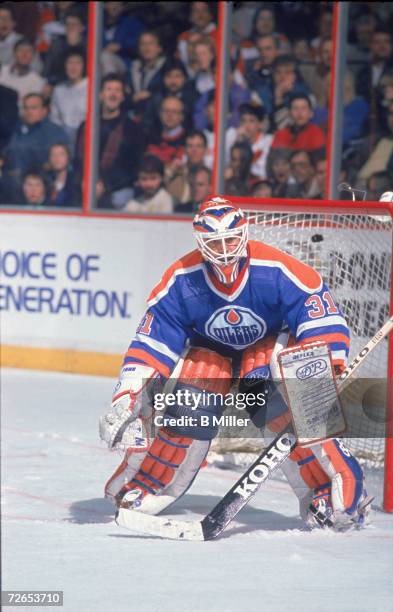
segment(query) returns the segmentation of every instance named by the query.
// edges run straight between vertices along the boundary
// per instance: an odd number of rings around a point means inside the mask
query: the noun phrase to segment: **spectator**
[[[171,163],[176,159],[182,160],[184,149],[186,133],[184,126],[184,106],[182,101],[178,97],[169,96],[163,99],[160,109],[160,116],[161,130],[156,134],[150,134],[149,141],[148,152],[157,157],[166,165]]]
[[[2,158],[4,149],[8,143],[10,139],[18,121],[18,105],[17,103],[18,99],[17,92],[0,84],[0,158]]]
[[[207,141],[203,132],[199,131],[193,131],[187,135],[185,147],[185,160],[175,159],[172,163],[167,165],[165,169],[165,182],[167,190],[177,202],[182,203],[189,202],[191,197],[189,180],[191,175],[204,166],[204,161],[207,150]]]
[[[332,13],[324,8],[323,7],[319,15],[318,24],[318,33],[317,37],[313,38],[311,42],[312,48],[316,51],[320,45],[323,40],[332,36],[333,17]]]
[[[146,29],[143,23],[136,15],[132,15],[126,12],[126,2],[104,2],[104,30],[103,53],[108,56],[109,65],[103,73],[115,70],[116,66],[117,58],[121,58],[124,64],[124,68],[129,65],[129,61],[136,58],[138,41],[140,34]],[[114,65],[111,61],[111,57],[114,58]]]
[[[235,132],[233,128],[227,129],[227,139],[226,146],[232,147],[233,140],[240,141],[245,141],[249,143],[251,147],[253,155],[251,169],[251,173],[256,177],[262,179],[266,179],[266,161],[272,144],[273,136],[265,133],[266,128],[265,115],[264,109],[260,106],[249,104],[245,104],[240,107],[240,126]]]
[[[18,101],[20,108],[22,105],[22,101],[25,96],[30,93],[39,93],[43,92],[46,83],[44,79],[36,72],[32,68],[33,55],[34,51],[32,44],[26,39],[20,39],[15,45],[14,50],[13,63],[1,66],[0,79],[0,84],[15,90],[18,94]]]
[[[251,89],[258,89],[264,86],[271,88],[273,83],[272,70],[273,65],[279,54],[279,39],[277,35],[273,34],[264,34],[258,36],[256,40],[256,47],[258,54],[256,59],[246,61],[243,70],[248,84]]]
[[[189,18],[192,28],[180,34],[178,38],[178,44],[177,48],[179,57],[185,66],[189,74],[193,76],[193,71],[190,64],[189,49],[189,45],[194,43],[202,37],[208,35],[215,41],[216,33],[216,27],[214,20],[210,3],[206,2],[192,2],[190,5],[190,13]]]
[[[315,151],[322,150],[325,146],[325,136],[321,128],[311,122],[313,115],[313,111],[310,100],[307,95],[296,95],[292,97],[289,106],[289,114],[291,122],[290,126],[277,131],[272,144],[273,149],[279,149]]]
[[[246,196],[250,194],[253,179],[256,179],[251,174],[251,168],[253,161],[253,152],[248,141],[243,142],[237,142],[231,147],[230,158],[230,163],[225,170],[225,193],[229,195],[240,196]]]
[[[369,102],[376,96],[373,93],[378,86],[382,77],[386,74],[390,74],[393,72],[392,51],[392,36],[390,31],[379,28],[372,35],[370,47],[371,55],[371,62],[367,64],[364,68],[359,71],[356,81],[356,88],[357,94],[361,96]]]
[[[370,61],[370,51],[372,35],[378,26],[378,17],[374,14],[362,14],[355,20],[354,33],[354,38],[351,44],[347,45],[347,62],[353,72],[357,74],[362,65]]]
[[[194,51],[193,53],[194,59],[193,63],[194,81],[196,89],[199,95],[203,94],[215,88],[215,47],[214,42],[209,36],[205,36],[197,40],[193,46]]]
[[[173,201],[171,196],[166,190],[164,186],[164,167],[160,159],[152,155],[146,155],[142,160],[138,171],[137,192],[136,197],[128,202],[124,208],[124,212],[131,213],[160,214],[167,214],[173,212]]]
[[[49,204],[46,193],[46,187],[44,179],[41,174],[31,171],[24,176],[22,184],[22,198],[20,203],[24,205],[44,206]]]
[[[308,39],[304,37],[300,37],[295,39],[292,44],[292,51],[295,58],[298,63],[301,73],[304,78],[302,67],[304,66],[308,66],[313,63],[313,61],[310,44]]]
[[[155,93],[160,91],[162,87],[163,72],[165,68],[165,64],[167,60],[163,53],[159,35],[151,30],[140,35],[138,45],[138,58],[131,63],[130,74],[131,85],[133,94],[132,96],[133,108],[135,114],[138,118],[142,117],[147,105],[149,98]]]
[[[58,1],[53,3],[54,12],[50,13],[50,5],[45,7],[47,13],[45,17],[45,21],[42,25],[42,31],[38,43],[39,49],[41,53],[46,53],[56,40],[65,36],[67,31],[67,17],[71,14],[79,17],[82,23],[86,22],[87,12],[87,3],[71,1]]]
[[[191,200],[185,204],[179,204],[175,206],[175,212],[180,213],[195,213],[199,208],[202,202],[208,197],[211,192],[211,172],[207,167],[202,167],[190,176]]]
[[[74,147],[78,128],[86,116],[87,96],[87,79],[85,75],[85,62],[83,50],[74,49],[69,51],[64,61],[65,67],[66,81],[55,86],[52,94],[50,118],[54,122],[62,126],[69,136],[72,147]]]
[[[356,186],[363,189],[372,175],[378,174],[387,170],[390,159],[393,153],[393,108],[387,113],[387,125],[388,131],[378,142],[368,159],[360,170],[357,177]]]
[[[321,40],[316,56],[316,63],[312,65],[301,65],[300,70],[303,77],[306,83],[315,97],[318,106],[322,107],[327,106],[329,98],[329,93],[328,82],[331,68],[332,54],[333,47],[331,38],[325,38]]]
[[[355,82],[353,74],[348,70],[344,76],[343,103],[344,103],[343,116],[343,128],[342,132],[343,148],[346,149],[354,139],[359,139],[365,135],[366,122],[369,112],[369,107],[366,101],[361,97],[355,95]],[[323,107],[317,107],[314,112],[314,116],[313,121],[318,125],[325,130],[328,126],[328,104]],[[328,92],[330,88],[330,72],[325,81],[326,94],[325,99],[328,100]]]
[[[228,127],[238,127],[240,122],[240,107],[244,104],[250,102],[251,98],[249,90],[245,87],[235,82],[233,77],[233,73],[230,73],[229,78],[230,83],[229,88],[229,97],[228,101],[229,105],[229,111],[227,123]],[[215,95],[215,90],[211,88],[211,90],[200,96],[195,103],[194,114],[194,125],[196,129],[203,130],[208,126],[207,106],[209,102]]]
[[[15,29],[16,24],[14,19],[13,10],[10,3],[3,3],[0,7],[0,65],[2,66],[7,65],[12,63],[14,58],[14,51],[15,45],[22,37],[22,35],[16,32]]]
[[[291,173],[290,158],[290,153],[284,150],[276,149],[271,149],[267,162],[267,167],[269,180],[272,184],[272,193],[273,197],[288,198],[295,198],[297,195],[297,189],[296,182]]]
[[[65,34],[56,36],[50,46],[45,58],[44,75],[47,79],[49,84],[53,86],[60,82],[66,81],[67,77],[65,73],[64,58],[73,50],[82,50],[86,54],[85,28],[82,16],[74,9],[65,15]]]
[[[273,187],[270,181],[266,180],[262,180],[264,181],[259,181],[253,185],[251,193],[252,197],[265,198],[269,198],[273,197]]]
[[[319,196],[320,191],[316,175],[314,161],[309,151],[304,150],[300,150],[292,153],[290,160],[291,170],[297,184],[297,190],[296,197],[300,198],[311,199]]]
[[[80,190],[77,188],[74,175],[71,166],[71,158],[69,148],[63,144],[54,144],[50,149],[46,171],[46,181],[48,185],[48,200],[51,205],[58,206],[75,207],[80,206],[81,198]]]
[[[392,176],[387,172],[377,172],[370,176],[367,182],[367,200],[374,201],[379,201],[381,195],[387,191],[391,191],[392,187]]]
[[[297,71],[297,67],[296,62],[292,56],[284,55],[276,58],[272,67],[272,83],[269,85],[258,86],[254,89],[272,123],[276,129],[284,127],[289,123],[288,108],[289,103],[292,97],[296,95],[308,95],[308,88],[301,78]]]
[[[239,67],[247,75],[249,65],[256,60],[259,61],[261,58],[261,41],[266,37],[274,38],[274,46],[282,53],[288,53],[290,49],[289,43],[287,37],[283,34],[277,32],[276,27],[276,20],[274,7],[274,3],[263,3],[255,13],[254,22],[250,40],[245,40],[240,44],[239,55]]]
[[[47,159],[50,148],[55,143],[69,144],[69,140],[63,129],[49,120],[47,116],[48,112],[43,95],[32,93],[23,97],[23,103],[21,120],[16,127],[5,152],[5,158],[4,171],[17,186],[23,175],[33,167],[42,169]]]
[[[143,153],[145,146],[144,137],[140,126],[130,119],[122,109],[125,98],[125,84],[117,74],[112,75],[106,75],[102,81],[100,94],[101,106],[100,125],[99,171],[104,191],[109,197],[111,207],[120,208],[132,197],[133,189],[133,184],[136,179],[136,170],[140,157]],[[82,123],[78,131],[75,162],[75,169],[78,176],[82,176],[83,170],[85,127],[85,123]]]
[[[184,66],[180,60],[173,60],[167,64],[163,72],[163,85],[161,90],[151,96],[147,103],[145,111],[142,120],[144,127],[147,132],[154,130],[156,126],[159,126],[159,110],[163,99],[168,96],[177,97],[183,102],[186,115],[184,123],[187,129],[192,126],[192,115],[197,95],[193,82],[187,80],[187,74]]]

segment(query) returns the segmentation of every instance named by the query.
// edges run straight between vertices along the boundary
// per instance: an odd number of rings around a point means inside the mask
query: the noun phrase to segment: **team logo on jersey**
[[[265,335],[267,327],[265,321],[247,308],[235,306],[228,306],[219,309],[210,317],[205,326],[205,332],[210,338],[237,349],[242,349],[254,343]]]

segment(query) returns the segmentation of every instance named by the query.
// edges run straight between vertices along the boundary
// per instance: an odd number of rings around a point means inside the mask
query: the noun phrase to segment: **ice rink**
[[[363,531],[340,534],[319,531],[307,532],[297,514],[297,503],[287,484],[279,478],[266,483],[255,498],[218,540],[209,542],[177,542],[135,535],[120,528],[113,521],[113,506],[103,498],[103,485],[121,459],[105,449],[98,440],[97,419],[106,409],[114,381],[105,378],[4,369],[1,376],[2,452],[2,590],[64,590],[64,610],[75,612],[127,611],[150,612],[179,611],[232,612],[265,611],[393,612],[393,516],[379,511],[380,497],[374,501],[373,524]],[[189,493],[167,512],[185,519],[201,516],[211,509],[239,476],[236,472],[209,467],[202,471]],[[369,487],[378,489],[378,475]]]

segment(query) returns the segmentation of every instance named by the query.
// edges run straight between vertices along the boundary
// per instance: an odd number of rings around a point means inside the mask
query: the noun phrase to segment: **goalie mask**
[[[205,201],[201,206],[200,211],[195,217],[193,223],[194,233],[200,251],[205,260],[211,263],[220,276],[225,271],[225,279],[233,281],[233,271],[238,269],[239,259],[247,257],[248,223],[242,211],[234,206],[230,201],[222,198],[218,197]],[[228,274],[232,269],[232,274]]]

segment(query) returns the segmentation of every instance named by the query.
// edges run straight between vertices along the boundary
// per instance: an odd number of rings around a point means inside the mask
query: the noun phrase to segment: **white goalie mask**
[[[200,251],[204,259],[215,265],[226,267],[236,263],[242,258],[247,257],[248,229],[248,222],[242,210],[237,208],[228,200],[219,197],[215,197],[203,203],[199,212],[195,217],[193,223],[194,233]]]

